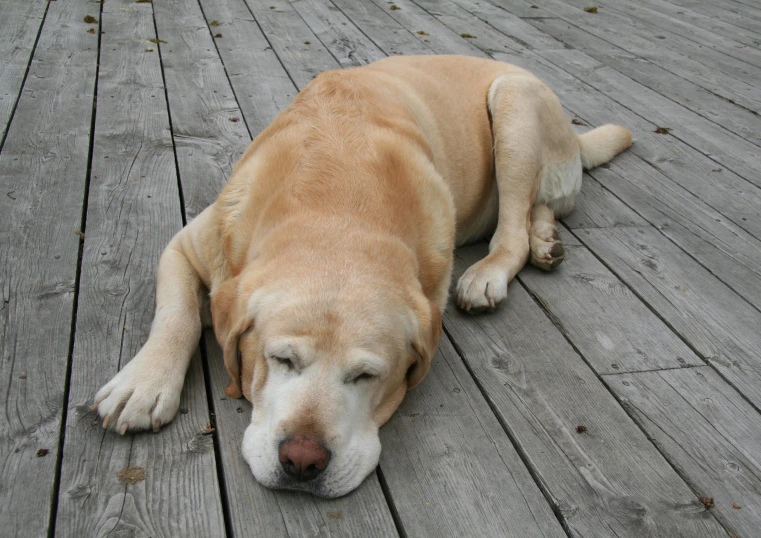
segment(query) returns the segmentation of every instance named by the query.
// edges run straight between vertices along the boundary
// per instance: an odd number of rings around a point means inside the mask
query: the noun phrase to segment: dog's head
[[[258,481],[267,487],[305,490],[324,497],[336,497],[354,490],[377,465],[381,448],[377,431],[399,406],[407,390],[419,384],[427,372],[441,334],[441,311],[424,296],[412,264],[397,260],[377,260],[379,248],[368,247],[364,256],[353,250],[351,259],[320,259],[318,250],[292,258],[280,256],[276,263],[253,263],[237,277],[226,281],[211,295],[215,334],[224,351],[224,360],[231,377],[225,393],[233,398],[243,395],[253,403],[252,421],[244,436],[243,453]]]

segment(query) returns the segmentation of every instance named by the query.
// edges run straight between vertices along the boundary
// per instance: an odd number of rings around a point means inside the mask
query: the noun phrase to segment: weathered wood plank
[[[201,4],[210,30],[213,35],[223,34],[221,38],[215,38],[215,44],[233,88],[237,102],[244,115],[244,121],[251,135],[255,137],[290,103],[298,92],[245,3],[240,0],[202,0]]]
[[[403,54],[407,55],[418,54],[431,54],[435,52],[426,44],[427,34],[423,30],[411,31],[404,27],[391,17],[388,10],[367,0],[360,1],[350,0],[334,0],[332,3],[339,8],[342,13],[351,20],[352,24],[358,28],[381,49],[388,56]]]
[[[149,334],[154,304],[155,272],[161,252],[182,223],[174,155],[157,46],[147,40],[155,38],[151,3],[137,4],[129,0],[111,0],[103,5],[101,51],[92,166],[72,368],[69,404],[56,531],[60,536],[102,536],[113,532],[141,536],[219,536],[225,532],[212,440],[203,434],[203,426],[210,421],[198,356],[191,367],[181,401],[182,413],[159,433],[122,437],[100,428],[96,414],[90,410],[93,394],[137,353]],[[134,484],[123,483],[116,477],[120,469],[142,467],[146,478]]]
[[[647,228],[617,228],[613,229],[588,229],[576,231],[577,236],[664,319],[699,353],[756,406],[761,408],[761,394],[757,391],[761,380],[761,335],[757,329],[761,324],[761,314],[658,232]]]
[[[694,486],[701,495],[714,498],[713,512],[720,522],[737,536],[753,536],[757,534],[761,515],[761,462],[758,457],[758,448],[761,444],[761,424],[758,413],[710,367],[605,376],[605,380],[629,412],[659,447],[666,456]]]
[[[372,473],[357,490],[346,496],[336,499],[321,499],[310,494],[269,490],[257,484],[240,451],[243,433],[251,420],[251,404],[244,400],[234,400],[226,397],[223,390],[229,378],[222,356],[212,331],[207,331],[205,337],[214,407],[223,462],[227,492],[228,508],[232,521],[234,536],[268,538],[274,536],[300,537],[311,536],[329,537],[340,536],[350,537],[359,536],[385,537],[398,535],[376,473]]]
[[[658,40],[641,37],[635,30],[615,20],[608,21],[612,27],[597,27],[594,14],[586,13],[581,9],[557,0],[544,0],[541,7],[567,23],[574,25],[576,30],[595,36],[632,54],[645,59],[659,66],[683,79],[688,80],[711,92],[732,100],[755,112],[761,111],[761,91],[750,82],[722,72],[718,66],[707,70],[705,65],[684,55],[662,47]],[[493,0],[508,8],[515,3],[524,0]],[[579,47],[591,55],[594,51],[585,47]],[[531,24],[541,21],[538,19],[530,19]],[[600,9],[597,19],[602,14]]]
[[[318,0],[301,0],[293,3],[293,7],[307,25],[319,40],[331,53],[338,61],[341,67],[350,67],[364,65],[383,58],[387,56],[375,44],[360,32],[350,19],[331,3]]]
[[[166,0],[153,5],[157,33],[160,40],[156,47],[160,52],[171,117],[172,131],[183,194],[186,215],[188,222],[216,200],[233,167],[250,142],[250,137],[214,42],[198,4],[175,0]]]
[[[751,6],[735,2],[725,1],[714,3],[697,0],[670,0],[670,3],[697,11],[711,17],[721,20],[738,27],[743,28],[761,37],[761,14]]]
[[[575,352],[517,281],[510,285],[507,301],[495,312],[478,316],[467,314],[452,306],[445,312],[445,327],[476,380],[555,505],[572,535],[586,536],[719,536],[725,533],[690,489],[626,414],[602,383]],[[457,250],[455,278],[480,257],[481,246]],[[586,432],[576,432],[579,425],[587,427]]]
[[[691,40],[696,44],[702,45],[757,66],[761,66],[761,51],[751,39],[751,46],[738,40],[743,38],[743,29],[736,27],[732,27],[734,31],[728,36],[723,31],[722,21],[702,16],[695,12],[690,12],[690,16],[686,19],[684,8],[679,15],[679,8],[665,2],[650,2],[646,0],[640,0],[636,5],[624,2],[613,2],[606,0],[603,4],[606,8],[619,12],[625,13],[637,19],[651,24],[651,34],[656,34],[656,38],[662,40],[672,33]],[[695,19],[698,24],[694,24],[690,19]],[[757,35],[754,40],[759,40]]]
[[[583,246],[574,246],[575,239],[569,232],[560,231],[566,248],[566,259],[559,269],[550,273],[528,266],[520,274],[520,280],[553,316],[563,329],[565,334],[598,374],[683,367],[689,365],[704,365],[703,361],[698,357],[613,274]]]
[[[37,49],[40,59],[34,59],[0,158],[0,289],[2,293],[0,319],[0,395],[5,411],[0,419],[0,519],[3,536],[46,536],[56,495],[55,486],[60,431],[64,406],[78,255],[83,196],[85,189],[98,49],[98,36],[87,34],[86,14],[98,15],[98,7],[85,0],[51,3]]]
[[[590,23],[599,29],[604,28],[616,29],[627,28],[632,36],[636,36],[645,41],[656,42],[660,50],[665,50],[694,60],[700,64],[737,79],[753,84],[758,83],[761,78],[758,62],[761,57],[761,51],[751,47],[742,47],[747,49],[744,54],[733,56],[723,50],[726,46],[725,41],[706,31],[688,32],[686,37],[681,35],[678,30],[678,21],[671,21],[665,29],[656,25],[657,15],[652,14],[643,18],[634,16],[630,11],[616,8],[616,3],[608,0],[602,0],[598,5],[597,16]],[[585,6],[582,0],[570,0],[566,2],[582,11]],[[716,45],[717,41],[721,43],[717,49],[710,45]]]
[[[265,3],[254,1],[246,2],[249,8],[278,57],[285,67],[291,79],[300,90],[316,76],[324,71],[340,67],[339,63],[326,49],[296,11],[290,3],[283,0],[278,0]]]
[[[618,98],[656,123],[681,127],[679,137],[717,160],[734,159],[724,164],[750,181],[757,182],[749,164],[757,154],[760,141],[758,130],[759,119],[756,114],[733,104],[731,96],[718,97],[692,83],[679,78],[651,63],[642,60],[567,22],[557,19],[531,19],[530,23],[540,30],[579,50],[603,63],[636,83],[629,82],[629,86],[636,86],[640,99]],[[654,109],[642,108],[640,101],[654,99]],[[712,151],[706,147],[706,143],[720,146],[722,151]],[[690,132],[690,140],[684,137]]]
[[[690,8],[683,7],[670,2],[655,0],[641,0],[639,4],[663,14],[674,20],[681,21],[718,35],[731,39],[748,46],[758,48],[761,44],[761,34],[746,29],[729,23],[724,17],[711,17]],[[761,25],[757,25],[760,32]]]
[[[383,449],[380,465],[407,536],[565,536],[561,527],[515,449],[446,336],[445,335],[424,383],[409,393],[397,412],[381,430]]]
[[[384,0],[362,0],[363,3],[372,2],[379,8],[387,13],[403,27],[416,36],[435,54],[460,54],[468,56],[483,56],[480,50],[443,25],[410,0],[404,0],[394,3],[399,9],[394,10],[390,8],[391,4]]]
[[[4,138],[14,109],[18,101],[26,73],[30,63],[36,40],[44,20],[47,6],[45,2],[2,2],[0,6],[0,18],[3,22],[0,33],[0,148],[2,147],[1,142]]]

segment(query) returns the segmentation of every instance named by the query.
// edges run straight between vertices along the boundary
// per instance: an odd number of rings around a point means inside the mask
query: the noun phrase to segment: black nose
[[[328,465],[330,460],[330,452],[320,443],[298,436],[281,442],[279,449],[279,460],[285,473],[299,481],[305,481],[314,479],[323,472]]]

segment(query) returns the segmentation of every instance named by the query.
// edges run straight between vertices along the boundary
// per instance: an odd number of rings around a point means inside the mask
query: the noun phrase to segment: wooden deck
[[[0,423],[0,536],[300,537],[304,536],[539,537],[752,537],[761,535],[761,2],[756,0],[256,0],[0,0],[0,293],[0,395],[5,407]],[[171,236],[214,200],[244,148],[314,76],[324,70],[360,65],[391,55],[432,53],[489,56],[531,69],[555,90],[579,130],[613,121],[634,131],[634,148],[586,177],[576,211],[562,224],[568,259],[551,275],[527,267],[511,285],[507,303],[493,314],[470,316],[451,306],[445,314],[445,335],[431,372],[381,431],[383,452],[378,470],[354,493],[333,501],[265,489],[256,484],[238,449],[251,412],[248,402],[224,398],[226,374],[212,334],[206,334],[190,370],[178,419],[160,432],[121,437],[103,430],[90,407],[94,392],[135,354],[147,337],[153,313],[155,267]],[[456,253],[456,277],[485,251],[478,245]],[[142,468],[144,475],[125,482],[124,468]]]

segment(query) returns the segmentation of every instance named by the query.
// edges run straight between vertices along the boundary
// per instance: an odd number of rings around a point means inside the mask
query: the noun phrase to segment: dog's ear
[[[252,325],[253,321],[247,317],[245,301],[240,297],[239,288],[239,277],[227,280],[211,295],[211,307],[213,328],[218,342],[223,351],[224,362],[231,379],[225,390],[225,394],[231,398],[238,398],[242,397],[241,382],[241,363],[238,345],[239,336]]]
[[[421,382],[428,372],[430,368],[431,361],[437,350],[441,335],[442,329],[442,316],[439,307],[433,303],[426,300],[427,306],[424,311],[418,314],[418,329],[417,334],[413,339],[412,346],[417,357],[415,361],[411,364],[407,372],[407,386],[408,390],[415,387]]]

